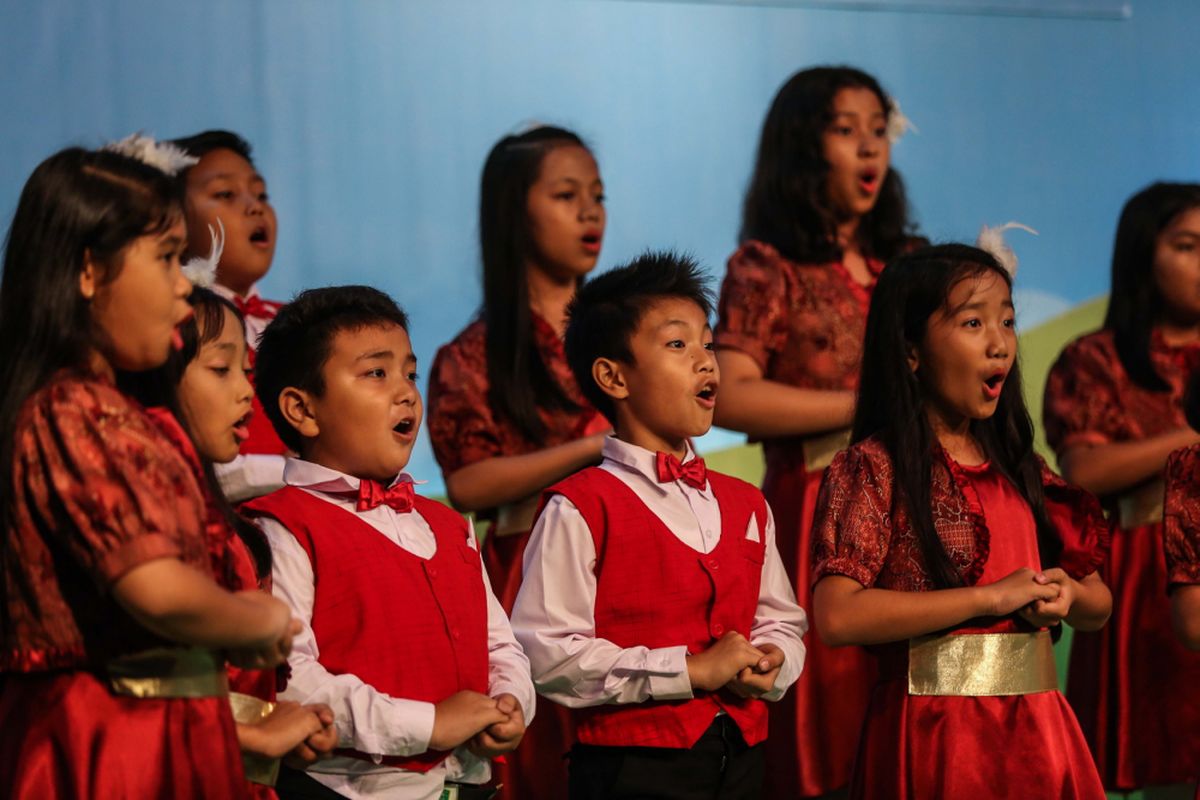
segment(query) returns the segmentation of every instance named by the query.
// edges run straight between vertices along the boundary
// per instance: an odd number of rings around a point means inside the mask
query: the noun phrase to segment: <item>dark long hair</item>
[[[909,354],[922,343],[930,316],[947,305],[949,294],[960,281],[992,273],[1011,287],[1011,277],[991,255],[974,247],[952,244],[923,248],[895,259],[883,270],[873,294],[866,329],[861,377],[852,436],[854,443],[875,435],[885,446],[894,464],[896,503],[907,511],[929,573],[938,589],[963,586],[963,577],[946,552],[934,525],[930,491],[933,465],[942,450],[925,412],[927,397],[921,382],[909,365]],[[1040,464],[1033,450],[1034,429],[1024,402],[1018,359],[1014,360],[992,417],[971,422],[969,430],[995,468],[1012,483],[1031,508],[1037,529],[1039,549],[1043,566],[1057,565],[1062,543],[1046,513]]]
[[[764,120],[757,157],[744,202],[739,241],[761,240],[775,247],[786,258],[800,262],[818,263],[836,260],[843,256],[836,237],[836,216],[826,197],[826,178],[830,167],[823,154],[823,134],[832,120],[833,100],[840,89],[863,88],[875,93],[888,119],[893,114],[888,98],[877,81],[871,75],[849,66],[823,66],[797,72],[780,88]],[[890,166],[873,209],[862,218],[858,234],[865,254],[885,261],[904,251],[913,233],[903,180],[899,172]]]
[[[1154,326],[1161,321],[1164,303],[1152,273],[1158,237],[1180,214],[1200,206],[1200,184],[1159,183],[1146,187],[1128,200],[1121,212],[1113,249],[1110,299],[1103,327],[1113,332],[1115,347],[1122,365],[1134,383],[1148,390],[1169,391],[1169,385],[1154,369],[1149,355]]]
[[[545,126],[499,140],[489,153],[482,173],[479,215],[483,294],[480,316],[487,326],[486,355],[490,405],[509,419],[527,439],[538,441],[545,435],[545,426],[538,412],[539,407],[570,412],[579,411],[579,405],[570,398],[546,368],[535,342],[526,270],[533,247],[527,200],[532,185],[536,182],[544,157],[553,149],[563,146],[587,147],[577,135],[562,128]]]
[[[183,345],[178,351],[173,351],[164,365],[152,370],[136,373],[119,373],[118,380],[119,387],[147,407],[161,406],[169,410],[189,436],[194,437],[182,412],[178,391],[187,368],[198,356],[203,346],[218,339],[222,335],[225,325],[224,310],[229,309],[238,321],[239,326],[243,326],[242,316],[234,304],[208,289],[196,287],[188,298],[194,312],[193,316],[178,327]],[[264,535],[255,525],[239,515],[223,494],[211,460],[198,453],[204,477],[211,500],[225,521],[244,542],[254,558],[258,577],[263,578],[271,572],[271,552]]]
[[[69,148],[46,159],[33,172],[23,188],[5,243],[3,276],[0,280],[0,417],[0,506],[7,514],[15,430],[18,415],[25,402],[61,368],[85,366],[92,348],[89,307],[80,290],[80,275],[87,257],[102,270],[101,280],[113,281],[121,268],[125,248],[139,236],[162,233],[183,215],[177,182],[160,171],[134,159],[111,152]]]

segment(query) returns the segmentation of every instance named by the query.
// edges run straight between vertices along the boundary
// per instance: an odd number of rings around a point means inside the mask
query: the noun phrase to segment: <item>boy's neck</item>
[[[395,473],[381,477],[372,475],[362,474],[354,470],[353,466],[345,463],[334,454],[323,451],[319,444],[309,442],[302,448],[299,458],[304,461],[361,481],[373,480],[386,487],[391,484],[404,469],[406,465],[400,467]]]
[[[217,285],[233,293],[243,299],[247,298],[253,289],[255,284],[251,282],[245,285],[238,284],[236,285],[232,282],[225,280],[222,276],[218,275],[216,281]]]
[[[682,462],[688,453],[688,443],[687,438],[678,438],[668,435],[662,435],[650,430],[636,421],[629,419],[620,419],[623,415],[618,413],[619,420],[614,429],[614,437],[621,441],[642,448],[651,452],[662,452],[673,455]]]

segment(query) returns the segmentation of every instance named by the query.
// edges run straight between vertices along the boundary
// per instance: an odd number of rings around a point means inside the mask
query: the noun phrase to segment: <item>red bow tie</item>
[[[657,480],[662,483],[680,480],[697,489],[703,490],[706,485],[706,466],[703,460],[697,456],[682,464],[675,456],[660,451],[656,453]]]
[[[245,298],[235,295],[233,299],[234,304],[244,317],[271,318],[274,316],[273,310],[265,303],[259,295],[255,295]]]
[[[407,480],[387,488],[383,487],[379,482],[363,478],[360,482],[357,500],[356,509],[361,512],[375,508],[383,503],[399,513],[407,513],[413,510],[414,502],[414,493],[413,484]]]

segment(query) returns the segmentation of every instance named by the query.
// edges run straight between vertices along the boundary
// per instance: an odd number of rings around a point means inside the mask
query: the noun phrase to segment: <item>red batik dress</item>
[[[261,590],[270,593],[270,575],[259,580],[255,559],[249,548],[230,526],[210,493],[200,459],[191,439],[170,411],[161,407],[153,407],[145,410],[187,462],[204,494],[205,502],[205,530],[213,571],[218,583],[229,591]],[[270,708],[276,698],[277,671],[245,669],[227,663],[228,684],[235,709],[234,717],[246,722],[258,721]],[[277,796],[273,788],[278,769],[278,760],[243,753],[243,763],[247,778],[247,791],[254,800],[274,800]]]
[[[546,432],[541,441],[531,441],[489,404],[486,353],[486,325],[476,320],[438,351],[433,364],[428,393],[428,429],[434,452],[444,474],[450,474],[467,465],[488,458],[520,455],[563,444],[609,429],[610,425],[583,397],[568,366],[560,337],[549,323],[531,311],[535,345],[549,373],[580,408],[577,412],[539,410]],[[530,728],[517,751],[495,766],[499,781],[505,785],[504,796],[513,800],[552,800],[566,796],[566,767],[563,757],[573,742],[568,710],[538,697],[536,723]],[[522,562],[538,501],[536,494],[526,502],[478,513],[478,518],[490,520],[489,532],[482,543],[482,557],[493,591],[509,615],[521,583]]]
[[[910,692],[909,640],[868,648],[879,658],[880,676],[872,694],[854,770],[850,797],[877,800],[923,800],[927,798],[1083,798],[1103,800],[1104,792],[1076,719],[1062,694],[1055,689],[999,696],[973,696]],[[893,506],[894,473],[891,460],[881,443],[870,438],[837,457],[826,473],[814,522],[814,583],[827,575],[844,575],[869,588],[911,592],[931,591],[932,585],[906,512]],[[1040,569],[1036,528],[1031,510],[1012,484],[988,464],[966,468],[943,455],[933,465],[931,495],[935,526],[947,552],[970,585],[987,585],[1023,567]],[[1076,580],[1096,570],[1107,543],[1107,525],[1095,498],[1067,484],[1043,467],[1047,511],[1064,543],[1059,565]],[[1036,630],[1015,615],[974,619],[942,634],[1032,633]],[[1054,684],[1053,656],[1046,641],[1044,664]],[[996,659],[981,662],[971,676],[985,673]]]
[[[205,503],[190,467],[145,413],[103,377],[63,370],[26,402],[17,421],[10,495],[13,499],[4,534],[4,607],[0,666],[0,796],[48,798],[243,798],[247,792],[228,697],[210,688],[200,697],[135,697],[109,689],[114,670],[152,649],[173,656],[189,652],[188,663],[208,665],[207,676],[220,675],[221,661],[211,654],[169,643],[137,624],[112,596],[112,586],[132,568],[158,558],[174,558],[211,576],[212,566],[204,529]]]
[[[1168,588],[1200,585],[1200,444],[1174,452],[1167,463],[1164,514],[1164,546],[1166,559]],[[1200,781],[1200,759],[1194,761],[1189,780]],[[1200,800],[1200,786],[1197,786],[1196,799]]]
[[[1171,784],[1190,780],[1200,759],[1200,653],[1189,652],[1178,641],[1171,627],[1162,527],[1163,486],[1161,476],[1125,492],[1101,498],[1116,524],[1109,556],[1100,572],[1113,593],[1113,616],[1099,632],[1077,633],[1073,640],[1067,691],[1108,789],[1126,791],[1144,786]],[[1181,406],[1184,387],[1194,365],[1200,362],[1200,347],[1168,347],[1156,333],[1151,340],[1151,360],[1156,371],[1171,386],[1167,392],[1148,391],[1134,384],[1119,361],[1111,332],[1101,330],[1070,343],[1052,369],[1046,386],[1044,416],[1047,440],[1060,456],[1072,446],[1136,441],[1187,426]]]
[[[768,244],[752,241],[744,243],[730,258],[721,293],[715,340],[717,347],[737,349],[755,359],[767,379],[805,389],[854,391],[857,385],[871,287],[857,283],[841,264],[801,264],[788,260]],[[828,648],[812,633],[806,638],[807,656],[804,670],[786,698],[770,705],[770,734],[767,741],[767,797],[817,796],[846,786],[874,674],[874,665],[860,647]],[[767,468],[762,489],[775,515],[779,551],[802,608],[811,609],[811,530],[813,509],[824,469],[836,451],[848,445],[848,429],[814,435],[775,438],[762,441]],[[871,273],[877,275],[883,263],[868,261]]]

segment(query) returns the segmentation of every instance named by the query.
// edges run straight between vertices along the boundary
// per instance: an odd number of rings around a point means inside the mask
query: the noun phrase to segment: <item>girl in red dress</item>
[[[1189,649],[1200,650],[1200,443],[1174,452],[1169,458],[1166,470],[1166,486],[1164,510],[1164,545],[1173,622],[1179,639]],[[1189,408],[1189,417],[1193,425],[1200,427],[1200,408]],[[1193,780],[1200,778],[1200,762],[1193,772]]]
[[[123,376],[123,384],[143,405],[191,466],[205,494],[207,515],[205,526],[217,580],[232,591],[257,589],[270,593],[271,551],[261,531],[238,515],[220,492],[212,465],[228,462],[237,456],[240,444],[247,438],[253,390],[247,375],[248,354],[241,316],[232,302],[209,290],[196,287],[187,299],[195,314],[179,326],[182,345],[161,369]],[[276,797],[273,787],[281,758],[287,755],[303,763],[329,752],[336,743],[332,712],[324,703],[306,707],[293,702],[276,700],[276,671],[244,669],[228,665],[230,695],[251,796],[264,800]]]
[[[1108,533],[1099,505],[1091,496],[1062,482],[1033,454],[1033,431],[1021,392],[1010,278],[993,256],[972,247],[945,244],[898,257],[882,274],[873,296],[864,343],[863,372],[850,449],[836,456],[825,475],[814,519],[813,621],[827,643],[869,645],[879,660],[880,677],[873,690],[851,783],[852,798],[994,798],[1005,797],[1104,798],[1104,792],[1077,722],[1058,688],[1049,628],[1066,621],[1081,631],[1099,628],[1109,616],[1112,598],[1096,572]]]
[[[721,294],[715,339],[723,380],[715,424],[744,432],[763,442],[767,471],[762,489],[775,514],[780,552],[802,607],[810,607],[810,536],[813,507],[821,477],[833,454],[847,445],[870,294],[884,261],[913,245],[901,175],[890,168],[889,125],[894,135],[902,120],[874,78],[855,69],[822,67],[798,72],[780,90],[765,120],[756,165],[744,205],[741,245],[729,261]],[[806,667],[788,698],[771,706],[767,795],[816,797],[846,786],[873,675],[871,660],[858,648],[831,649],[816,635],[809,635]]]
[[[204,529],[205,501],[191,468],[140,407],[115,387],[116,370],[148,370],[164,363],[187,311],[188,284],[178,266],[186,237],[175,184],[169,174],[125,154],[70,148],[50,157],[33,172],[22,193],[9,233],[0,291],[0,495],[4,518],[0,561],[4,603],[0,626],[0,796],[47,798],[241,798],[247,793],[225,686],[223,651],[241,665],[268,668],[280,663],[291,646],[287,606],[259,591],[230,593],[215,583]]]
[[[428,394],[429,433],[453,506],[491,522],[481,552],[495,595],[509,614],[520,586],[523,555],[541,490],[599,459],[602,441],[609,424],[583,399],[565,359],[562,343],[567,308],[580,281],[597,263],[605,226],[603,187],[594,156],[574,133],[556,127],[540,127],[499,140],[490,153],[483,169],[480,209],[480,239],[483,264],[483,302],[476,320],[436,354]],[[564,755],[571,745],[566,710],[548,702],[538,702],[537,721],[527,733],[521,747],[497,771],[509,798],[550,799],[567,795]]]
[[[1066,694],[1078,716],[1108,790],[1129,791],[1145,786],[1173,784],[1195,779],[1200,750],[1200,655],[1186,651],[1171,630],[1162,526],[1163,470],[1170,452],[1200,441],[1185,420],[1182,401],[1188,377],[1200,364],[1200,186],[1193,184],[1155,184],[1129,199],[1121,215],[1114,247],[1110,303],[1103,328],[1069,344],[1052,369],[1045,389],[1044,426],[1065,477],[1099,496],[1117,523],[1109,556],[1101,570],[1114,595],[1114,619],[1102,631],[1074,636]]]

